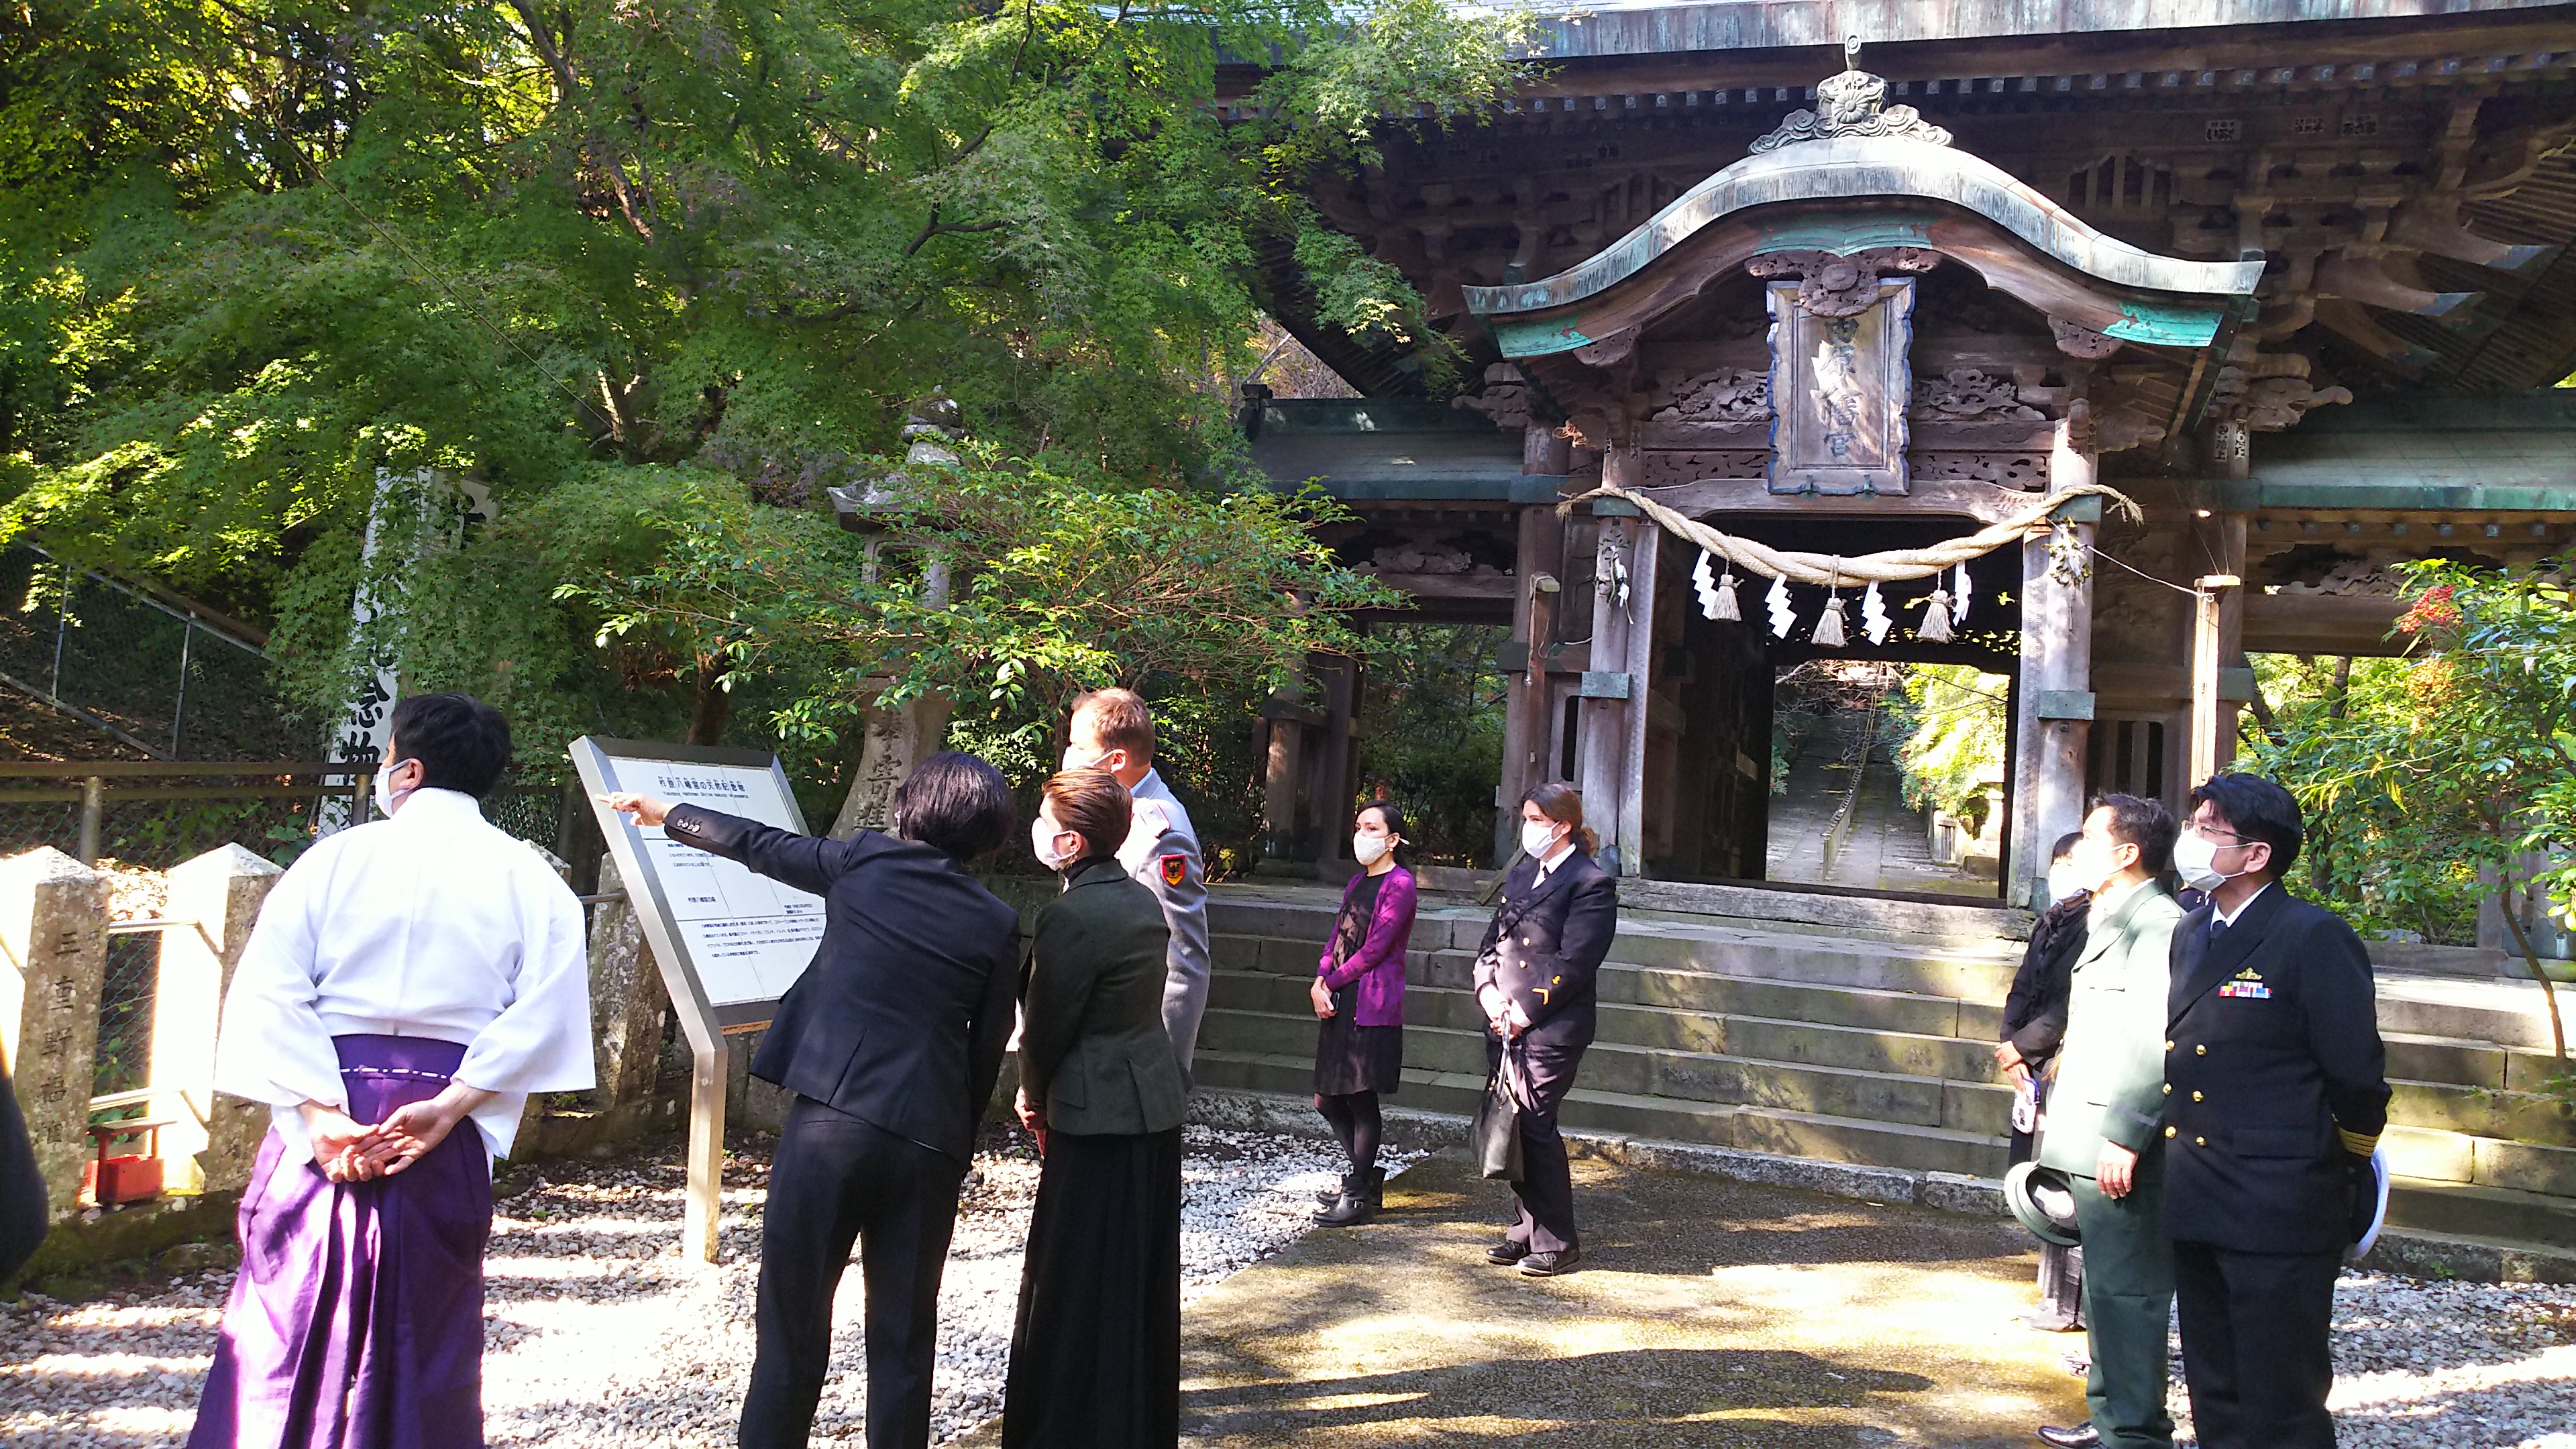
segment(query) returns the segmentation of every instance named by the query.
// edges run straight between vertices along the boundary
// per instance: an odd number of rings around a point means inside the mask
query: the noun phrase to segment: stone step
[[[1662,1048],[1609,1039],[1606,1034],[1587,1051],[1578,1080],[1586,1088],[1635,1098],[1668,1100],[1678,1106],[1749,1105],[1831,1117],[1858,1118],[1898,1125],[1944,1128],[1998,1138],[2007,1131],[2011,1094],[2004,1088],[1888,1071],[1732,1055],[1717,1051]],[[1203,1047],[1312,1063],[1316,1037],[1315,1020],[1212,1008],[1202,1023],[1200,1041]],[[1407,1067],[1483,1078],[1487,1052],[1482,1033],[1413,1026],[1406,1028]]]
[[[2413,1128],[2432,1129],[2513,1143],[2561,1148],[2576,1147],[2576,1105],[2548,1096],[2523,1092],[2503,1092],[2452,1083],[2405,1080],[2391,1076],[2390,1121]]]
[[[1559,1119],[1571,1129],[1727,1147],[1809,1159],[1993,1177],[2003,1172],[2008,1151],[2002,1139],[1986,1134],[1796,1111],[1754,1104],[1698,1103],[1581,1086],[1568,1093]],[[1311,1090],[1312,1059],[1201,1047],[1193,1064],[1201,1084],[1212,1089],[1300,1095]],[[1471,1116],[1482,1101],[1483,1074],[1407,1068],[1398,1101],[1407,1108]]]
[[[2576,1248],[2576,1198],[2513,1189],[2400,1177],[2392,1182],[2387,1222],[2393,1227],[2519,1243],[2538,1244],[2561,1249]]]
[[[2383,1033],[2412,1038],[2434,1038],[2492,1048],[2548,1052],[2552,1040],[2544,994],[2537,982],[2469,979],[2437,975],[2383,970],[2377,974],[2378,1017]],[[2576,1017],[2576,992],[2570,992],[2560,1004],[2567,1013]]]
[[[2387,1028],[2383,1015],[2382,1039],[2386,1049],[2386,1069],[2390,1079],[2449,1084],[2498,1091],[2530,1093],[2541,1091],[2557,1070],[2554,1059],[2545,1047],[2531,1048],[2499,1045],[2493,1042],[2414,1034]]]
[[[2517,1142],[2395,1122],[2382,1136],[2393,1170],[2400,1175],[2423,1180],[2525,1191],[2576,1199],[2576,1147]]]

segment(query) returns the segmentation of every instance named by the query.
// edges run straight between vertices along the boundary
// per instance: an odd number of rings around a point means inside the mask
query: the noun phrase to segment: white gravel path
[[[766,1155],[739,1152],[727,1169],[719,1265],[691,1270],[677,1255],[683,1173],[668,1159],[523,1168],[525,1188],[500,1202],[488,1265],[485,1380],[488,1440],[495,1446],[730,1446],[753,1353],[752,1311]],[[0,1441],[15,1449],[174,1446],[185,1442],[231,1273],[210,1272],[74,1305],[30,1297],[13,1309],[0,1302]],[[950,1439],[998,1413],[1024,1242],[1040,1168],[1025,1148],[981,1152],[958,1225],[943,1286],[941,1361],[934,1411],[937,1436]],[[1192,1126],[1185,1130],[1184,1302],[1310,1229],[1314,1192],[1336,1180],[1342,1160],[1320,1142]],[[863,1345],[855,1269],[839,1298],[833,1370],[816,1423],[816,1440],[858,1442],[864,1421]]]

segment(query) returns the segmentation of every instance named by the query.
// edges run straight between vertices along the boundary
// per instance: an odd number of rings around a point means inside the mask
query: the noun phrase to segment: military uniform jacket
[[[2183,913],[2161,882],[2141,883],[2100,918],[2085,924],[2084,944],[2070,968],[2066,1027],[2038,1153],[2041,1165],[2092,1178],[2105,1140],[2143,1154],[2156,1140],[2162,1123],[2164,1058],[2161,1045],[2168,995],[2172,934]]]
[[[1120,866],[1157,897],[1169,933],[1162,1017],[1183,1073],[1188,1071],[1211,983],[1211,963],[1203,856],[1188,813],[1155,771],[1150,770],[1131,791],[1131,831],[1117,853]]]
[[[1021,1081],[1028,1098],[1043,1105],[1050,1129],[1074,1134],[1139,1135],[1167,1131],[1183,1121],[1186,1089],[1162,1016],[1168,931],[1153,893],[1126,875],[1118,861],[1098,857],[1073,868],[1065,892],[1038,912],[1028,981],[1022,1004]]]
[[[2385,1126],[2388,1097],[2370,961],[2356,934],[2332,912],[2289,895],[2276,883],[2267,887],[2213,943],[2210,907],[2191,912],[2175,931],[2166,1048],[2168,1173],[2165,1216],[2171,1237],[2244,1252],[2336,1253],[2349,1246],[2350,1155],[2343,1133],[2365,1152]]]
[[[1530,1021],[1529,1039],[1588,1044],[1596,1028],[1596,974],[1612,942],[1617,924],[1616,881],[1590,857],[1577,849],[1541,880],[1536,861],[1525,860],[1507,875],[1503,895],[1478,953],[1474,984],[1479,996],[1487,985],[1495,986]]]

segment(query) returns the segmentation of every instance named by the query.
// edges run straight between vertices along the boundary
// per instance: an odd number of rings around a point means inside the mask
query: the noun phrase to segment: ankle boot
[[[1384,1174],[1382,1170],[1372,1169],[1363,1175],[1356,1175],[1334,1206],[1316,1215],[1316,1221],[1323,1226],[1357,1226],[1372,1220],[1382,1209],[1382,1189]]]
[[[1355,1174],[1345,1173],[1336,1186],[1316,1191],[1314,1198],[1319,1208],[1330,1209],[1353,1190],[1357,1179]]]

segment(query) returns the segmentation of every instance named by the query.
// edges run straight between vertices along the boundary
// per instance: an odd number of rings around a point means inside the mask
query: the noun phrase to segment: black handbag
[[[1495,1071],[1489,1078],[1484,1099],[1470,1129],[1469,1144],[1481,1177],[1519,1182],[1524,1179],[1524,1152],[1519,1124],[1521,1108],[1513,1083],[1513,1046],[1507,1043]]]

